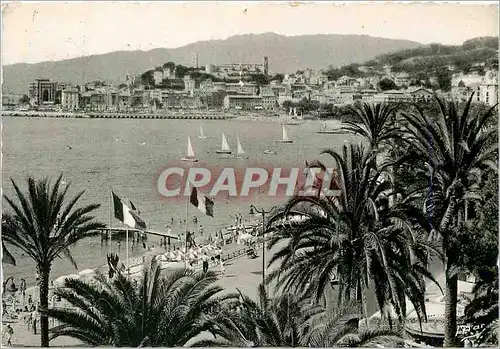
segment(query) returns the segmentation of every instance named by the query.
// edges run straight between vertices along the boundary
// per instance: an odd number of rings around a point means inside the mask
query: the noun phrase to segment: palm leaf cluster
[[[492,171],[497,177],[498,156],[497,129],[494,116],[496,106],[488,109],[478,108],[472,104],[472,97],[463,105],[435,97],[435,108],[422,109],[416,104],[401,111],[384,104],[359,104],[350,109],[356,120],[346,123],[345,129],[362,137],[364,141],[343,148],[341,152],[329,149],[322,152],[330,155],[336,168],[335,181],[341,196],[294,197],[273,220],[279,220],[296,212],[309,218],[290,228],[267,224],[275,233],[270,247],[278,250],[269,264],[279,265],[269,276],[282,290],[322,298],[334,277],[338,280],[338,302],[355,301],[364,303],[366,312],[366,293],[373,288],[381,314],[389,319],[391,311],[403,322],[406,314],[406,303],[411,302],[421,320],[425,318],[425,278],[435,281],[426,268],[433,255],[442,258],[446,264],[447,296],[447,323],[446,336],[449,340],[457,321],[450,314],[456,313],[456,283],[458,271],[463,269],[463,263],[458,257],[463,249],[461,238],[462,224],[468,206],[474,205],[478,208],[485,204],[482,189],[484,178],[490,178]],[[324,163],[315,163],[311,167],[328,168]]]
[[[216,276],[211,271],[205,274],[181,269],[162,274],[158,264],[151,262],[137,283],[119,271],[111,280],[100,274],[92,284],[81,280],[67,280],[64,288],[59,289],[55,293],[72,306],[62,309],[49,309],[48,314],[63,323],[52,330],[52,338],[60,336],[71,336],[93,346],[107,345],[112,346],[182,346],[204,331],[208,331],[212,328],[211,313],[228,297],[221,295],[222,289],[215,284]]]
[[[75,262],[71,256],[69,248],[81,239],[96,235],[96,230],[104,226],[100,223],[94,221],[94,217],[89,214],[98,208],[100,204],[93,204],[78,208],[76,206],[84,192],[79,193],[65,204],[70,184],[61,189],[62,176],[59,176],[52,187],[47,179],[38,181],[30,177],[27,181],[28,187],[27,194],[23,192],[16,182],[11,180],[15,193],[15,199],[5,196],[5,200],[12,211],[4,211],[2,217],[2,240],[20,249],[35,261],[38,266],[50,269],[51,264],[56,258],[67,257],[76,266]]]
[[[471,302],[465,309],[465,322],[474,326],[480,325],[484,326],[478,339],[480,343],[486,343],[492,345],[498,345],[498,340],[499,326],[498,322],[499,316],[499,307],[498,303],[499,293],[499,289],[498,268],[493,268],[489,270],[484,270],[480,272],[479,279],[473,289],[474,297]]]
[[[341,192],[340,197],[330,197],[322,195],[315,197],[295,197],[287,204],[284,212],[274,216],[277,220],[293,211],[309,217],[292,228],[276,229],[269,246],[279,248],[270,262],[280,264],[269,276],[269,280],[276,280],[278,286],[287,292],[292,292],[304,295],[312,295],[319,300],[329,286],[332,278],[338,278],[339,288],[339,297],[338,302],[355,301],[366,303],[366,293],[371,286],[375,289],[379,310],[388,317],[392,309],[400,320],[406,315],[406,306],[405,297],[409,298],[420,316],[425,317],[425,310],[423,302],[423,276],[430,276],[424,267],[426,256],[426,244],[421,235],[402,219],[402,210],[389,209],[389,197],[392,186],[391,181],[387,179],[391,174],[377,169],[376,154],[363,146],[351,145],[350,149],[344,148],[343,155],[331,150],[323,151],[332,157],[337,169],[335,179]]]
[[[335,309],[326,309],[316,304],[309,299],[298,297],[289,293],[282,293],[272,300],[268,296],[264,287],[259,285],[260,302],[255,302],[248,297],[240,293],[236,308],[225,309],[217,318],[217,330],[214,334],[219,336],[220,340],[208,340],[197,342],[196,346],[289,347],[347,347],[371,346],[378,344],[385,346],[401,346],[403,341],[399,333],[388,329],[381,329],[369,331],[359,329],[358,323],[361,316],[359,310],[354,306]]]
[[[426,113],[416,106],[413,112],[401,112],[401,120],[407,144],[407,154],[398,160],[404,166],[414,168],[413,183],[409,184],[405,195],[410,198],[414,206],[412,217],[421,215],[423,211],[428,221],[420,227],[426,230],[431,238],[440,242],[446,270],[445,309],[445,346],[454,346],[457,322],[456,313],[458,272],[465,270],[460,253],[463,249],[462,232],[466,227],[463,223],[468,205],[476,204],[478,208],[483,205],[481,193],[481,177],[490,175],[498,176],[498,127],[495,121],[496,113],[496,106],[487,109],[475,107],[472,103],[473,96],[463,105],[459,105],[455,102],[435,98],[439,112],[435,114]]]
[[[14,180],[11,180],[15,195],[14,197],[4,196],[8,208],[2,214],[2,242],[15,246],[21,250],[35,262],[37,270],[40,276],[39,284],[40,290],[40,309],[47,309],[50,273],[53,262],[58,258],[67,257],[76,269],[76,264],[69,249],[81,240],[98,234],[97,229],[105,226],[99,222],[91,214],[101,205],[93,204],[78,207],[77,205],[83,194],[83,190],[72,198],[68,198],[69,185],[61,187],[62,176],[59,176],[52,186],[48,179],[36,180],[31,177],[27,179],[27,191],[23,192]],[[49,346],[48,327],[48,319],[43,313],[40,320],[41,336],[41,346]]]

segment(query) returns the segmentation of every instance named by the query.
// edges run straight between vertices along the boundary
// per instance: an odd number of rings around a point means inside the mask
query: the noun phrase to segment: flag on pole
[[[132,210],[126,205],[122,201],[117,195],[112,192],[114,211],[115,218],[119,220],[126,225],[132,228],[137,229],[146,229],[146,224],[139,216],[139,215]]]
[[[194,205],[196,207],[202,212],[209,216],[214,217],[213,215],[214,201],[206,196],[202,195],[198,195],[197,189],[193,185],[193,187],[190,198],[190,203]]]
[[[132,202],[133,201],[128,200],[130,205],[131,210],[136,212],[139,216],[140,215],[140,211],[138,210]]]
[[[4,243],[2,243],[3,253],[2,259],[2,263],[9,264],[16,266],[16,262],[14,258],[10,252],[7,249]]]

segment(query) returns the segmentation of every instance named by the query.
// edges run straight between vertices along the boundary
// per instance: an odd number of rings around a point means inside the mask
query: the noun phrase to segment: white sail
[[[245,154],[245,153],[240,142],[238,135],[237,136],[237,154],[240,155]]]
[[[188,139],[188,144],[187,157],[192,158],[196,157],[195,156],[195,155],[190,138],[189,136]]]
[[[199,138],[205,138],[204,131],[203,132],[203,128],[204,127],[200,126]]]
[[[224,151],[230,151],[230,148],[227,141],[226,137],[225,136],[223,132],[222,134],[222,143],[221,150]]]
[[[282,130],[282,140],[284,141],[288,141],[289,139],[285,128],[283,125]]]

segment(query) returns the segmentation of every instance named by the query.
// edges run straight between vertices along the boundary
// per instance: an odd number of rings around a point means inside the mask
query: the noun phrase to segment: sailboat
[[[276,140],[277,143],[293,143],[293,140],[289,139],[285,128],[283,124],[282,129],[282,139],[280,140]]]
[[[231,150],[229,146],[226,138],[223,132],[222,135],[222,143],[221,148],[220,150],[216,150],[216,153],[221,154],[231,154]]]
[[[198,161],[195,156],[194,151],[192,146],[190,137],[188,135],[188,145],[187,156],[181,158],[181,161],[196,162]]]
[[[238,158],[240,159],[244,157],[245,153],[242,146],[238,134],[237,137],[237,154],[236,158]]]
[[[200,124],[200,128],[198,138],[200,139],[204,139],[208,138],[208,137],[204,135],[203,127]]]

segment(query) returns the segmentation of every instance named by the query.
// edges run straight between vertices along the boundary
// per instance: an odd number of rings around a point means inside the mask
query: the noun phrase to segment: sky
[[[149,50],[162,47],[174,48],[198,41],[226,38],[235,35],[270,32],[290,36],[308,34],[363,34],[378,37],[413,40],[422,43],[460,44],[467,39],[480,36],[498,36],[498,3],[493,2],[441,3],[371,3],[365,2],[338,4],[325,2],[311,3],[279,3],[235,2],[155,2],[115,2],[44,2],[2,3],[2,64],[29,63],[65,59],[120,50]]]

